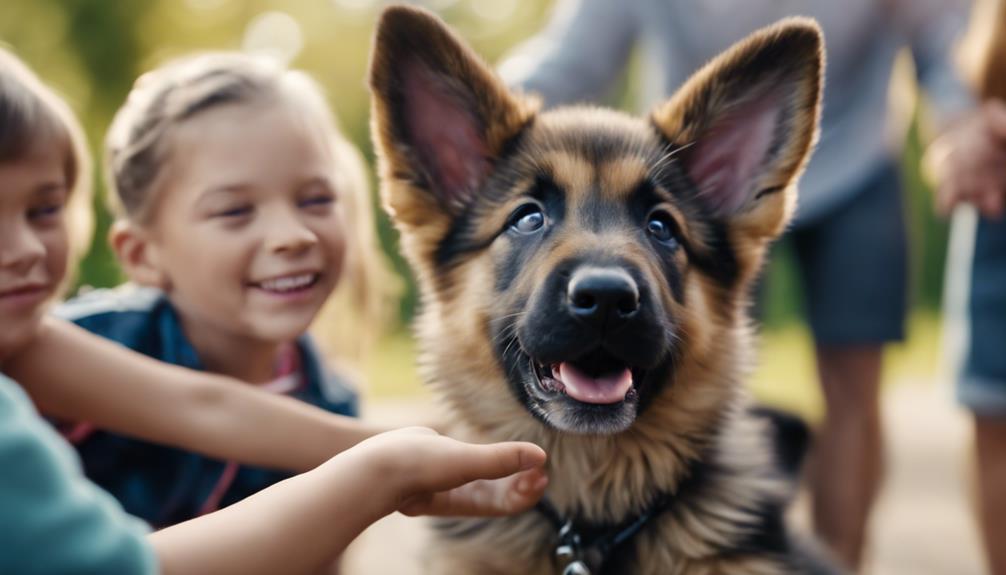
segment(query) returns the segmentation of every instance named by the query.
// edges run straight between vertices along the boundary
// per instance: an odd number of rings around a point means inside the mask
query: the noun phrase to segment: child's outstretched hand
[[[158,531],[150,536],[164,573],[316,573],[369,525],[396,510],[412,515],[508,515],[530,508],[541,496],[548,482],[543,470],[546,454],[534,444],[517,442],[477,445],[453,440],[427,428],[406,428],[375,435],[340,453],[314,470],[289,478],[222,510]]]
[[[443,436],[428,428],[412,427],[380,434],[362,442],[351,450],[353,456],[369,459],[377,473],[375,481],[391,483],[389,511],[397,510],[408,515],[489,516],[514,514],[528,509],[540,499],[548,482],[543,468],[546,456],[542,449],[530,443],[510,442],[482,445],[466,443]]]

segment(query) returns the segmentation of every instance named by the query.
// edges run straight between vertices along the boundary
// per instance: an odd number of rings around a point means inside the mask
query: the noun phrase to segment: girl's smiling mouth
[[[33,283],[7,287],[0,287],[0,305],[18,308],[36,305],[47,298],[50,294],[51,290],[49,284],[41,283]]]
[[[322,276],[321,272],[298,272],[249,283],[250,287],[273,296],[285,297],[294,297],[308,293],[312,288],[318,284]]]

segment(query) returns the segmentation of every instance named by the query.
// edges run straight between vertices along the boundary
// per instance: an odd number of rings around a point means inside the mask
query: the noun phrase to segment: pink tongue
[[[565,388],[567,394],[574,399],[585,403],[598,404],[610,404],[623,401],[633,382],[631,372],[627,367],[620,372],[608,374],[598,377],[593,377],[578,369],[568,362],[562,362],[559,366],[558,375]]]

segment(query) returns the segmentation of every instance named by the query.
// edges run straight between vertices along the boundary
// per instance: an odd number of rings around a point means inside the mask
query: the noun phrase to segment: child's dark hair
[[[93,229],[91,161],[79,122],[65,102],[47,86],[20,60],[0,46],[0,163],[17,162],[42,146],[59,146],[64,152],[64,171],[69,197],[66,214],[70,243],[71,270],[89,246]]]

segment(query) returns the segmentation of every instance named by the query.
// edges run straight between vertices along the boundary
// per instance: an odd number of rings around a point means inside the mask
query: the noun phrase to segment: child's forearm
[[[233,382],[225,382],[226,389],[222,389],[212,397],[192,398],[189,415],[185,419],[193,424],[186,437],[177,434],[177,439],[193,445],[192,449],[250,464],[300,471],[311,469],[335,455],[374,435],[388,430],[356,419],[331,413],[292,398],[272,395],[257,389],[242,385],[236,390]],[[165,428],[164,435],[174,435]]]
[[[5,363],[3,369],[23,385],[43,413],[56,417],[89,422],[105,429],[242,463],[299,471],[309,469],[381,430],[351,418],[338,416],[296,400],[273,395],[225,377],[192,371],[163,363],[131,351],[62,320],[48,319],[34,341]]]
[[[392,481],[374,476],[373,468],[351,452],[340,456],[314,470],[279,483],[249,498],[222,510],[154,533],[150,539],[161,562],[162,572],[168,575],[178,573],[257,574],[290,573],[315,573],[340,554],[351,541],[370,524],[394,510]]]
[[[409,514],[496,516],[528,510],[541,496],[548,482],[542,471],[546,454],[534,445],[516,442],[478,445],[456,441],[424,428],[408,428],[376,436],[338,455],[316,469],[277,484],[228,508],[161,531],[150,537],[166,573],[290,573],[313,573],[334,558],[368,525],[397,509]]]

